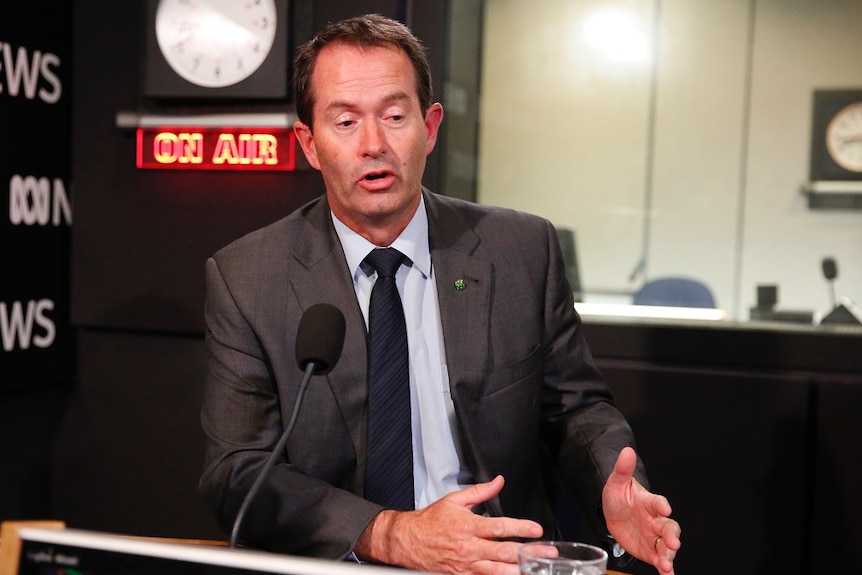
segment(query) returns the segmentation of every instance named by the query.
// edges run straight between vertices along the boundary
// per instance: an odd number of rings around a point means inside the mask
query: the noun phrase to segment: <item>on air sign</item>
[[[137,128],[137,167],[143,169],[219,170],[296,171],[296,139],[293,130],[285,128],[195,128],[189,127],[167,128]]]

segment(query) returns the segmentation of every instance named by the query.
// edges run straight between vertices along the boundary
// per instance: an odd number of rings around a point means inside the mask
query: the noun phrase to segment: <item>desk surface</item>
[[[764,331],[788,333],[814,333],[862,336],[862,325],[848,324],[824,324],[818,325],[786,321],[769,321],[761,320],[739,321],[727,319],[725,311],[716,309],[631,305],[576,303],[575,306],[585,323],[605,323],[694,327],[705,327],[722,329]]]
[[[594,355],[606,359],[632,360],[653,363],[697,365],[705,367],[729,367],[743,369],[770,369],[855,374],[862,374],[862,327],[840,325],[812,326],[779,322],[747,322],[679,320],[593,316],[584,315],[583,319],[585,336]]]

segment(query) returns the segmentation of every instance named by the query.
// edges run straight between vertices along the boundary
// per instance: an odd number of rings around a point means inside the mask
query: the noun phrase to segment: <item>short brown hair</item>
[[[314,104],[315,100],[311,85],[311,81],[317,57],[324,47],[333,43],[340,43],[363,48],[393,46],[404,51],[410,60],[415,70],[419,103],[424,114],[431,105],[433,97],[431,73],[423,44],[404,24],[377,14],[367,14],[329,24],[310,41],[298,48],[294,64],[294,89],[297,115],[300,121],[312,128]]]

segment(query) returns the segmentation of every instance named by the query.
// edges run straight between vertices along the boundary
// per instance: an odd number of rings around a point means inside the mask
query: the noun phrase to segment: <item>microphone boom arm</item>
[[[304,373],[290,419],[274,449],[270,454],[252,486],[243,501],[234,521],[229,544],[230,549],[236,547],[241,524],[247,510],[268,476],[277,456],[284,451],[290,433],[295,424],[302,401],[312,375],[314,374],[318,367],[314,361],[309,361]]]

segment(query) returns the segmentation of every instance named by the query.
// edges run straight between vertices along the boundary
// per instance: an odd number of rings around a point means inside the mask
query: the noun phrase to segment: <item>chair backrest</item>
[[[570,228],[558,227],[556,229],[566,269],[566,275],[568,279],[575,296],[575,301],[581,301],[583,294],[579,263],[578,262],[575,235],[575,230]]]
[[[714,296],[707,285],[698,280],[682,277],[664,277],[647,281],[633,296],[633,305],[652,305],[705,308],[715,308],[716,304]]]

